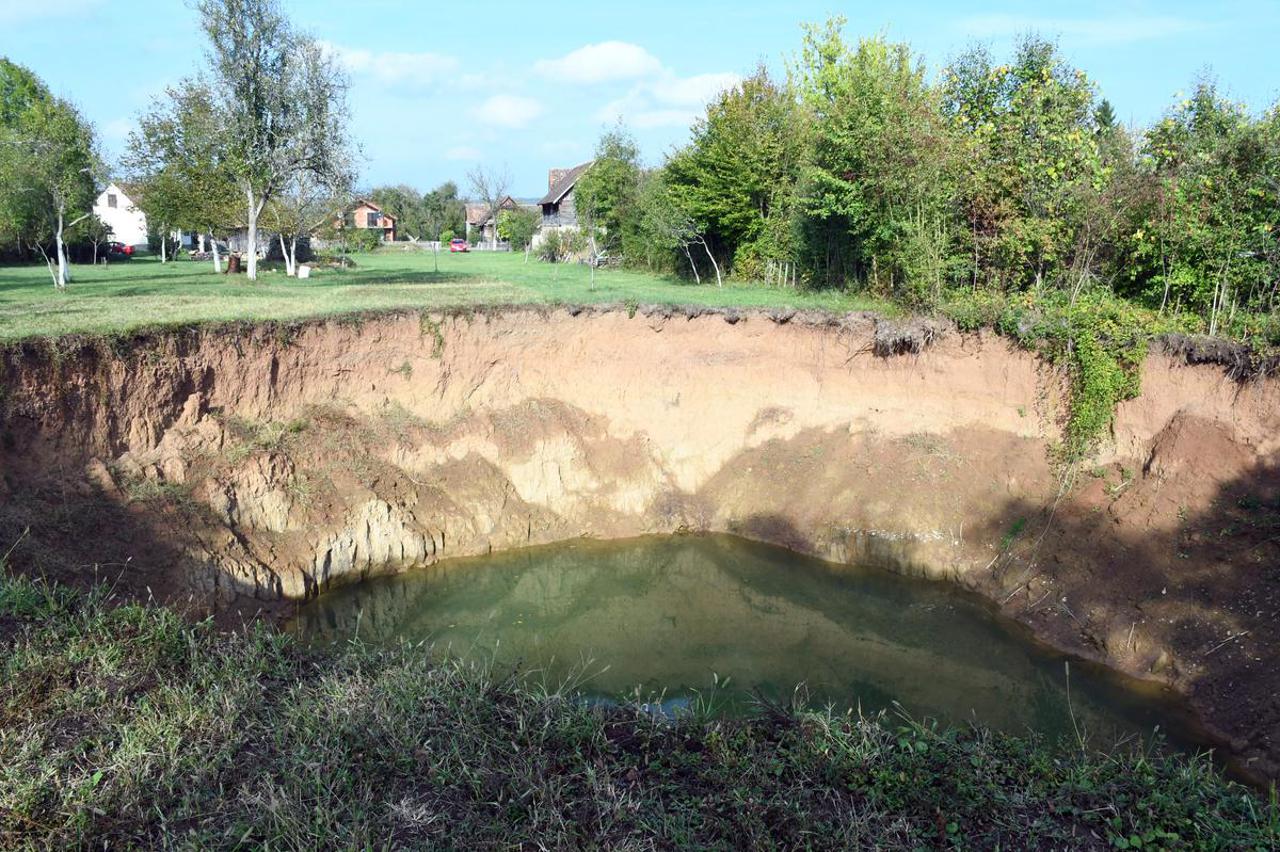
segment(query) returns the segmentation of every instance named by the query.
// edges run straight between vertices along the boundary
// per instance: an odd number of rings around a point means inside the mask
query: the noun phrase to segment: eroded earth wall
[[[921,352],[878,356],[874,317],[644,310],[524,309],[166,332],[118,346],[70,341],[13,347],[5,355],[0,533],[17,543],[12,562],[56,574],[97,575],[133,592],[218,606],[309,597],[338,582],[425,565],[445,557],[564,539],[708,530],[738,533],[836,561],[859,561],[957,581],[978,591],[1054,644],[1191,692],[1241,754],[1271,772],[1280,736],[1280,698],[1240,683],[1259,682],[1280,644],[1280,381],[1235,381],[1221,368],[1154,353],[1144,367],[1142,396],[1120,407],[1112,435],[1091,462],[1068,470],[1054,463],[1067,389],[1062,373],[998,336],[941,330]]]

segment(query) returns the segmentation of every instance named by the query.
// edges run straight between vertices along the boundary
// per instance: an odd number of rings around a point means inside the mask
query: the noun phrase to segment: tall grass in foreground
[[[158,606],[118,605],[101,592],[86,595],[37,581],[0,575],[0,848],[96,845],[188,848],[434,846],[452,847],[863,847],[1272,849],[1280,838],[1277,803],[1221,778],[1208,760],[1121,750],[1109,755],[1059,751],[1041,742],[972,729],[940,729],[926,723],[765,707],[756,719],[732,721],[701,712],[669,722],[636,708],[596,708],[479,666],[431,660],[420,646],[381,651],[355,645],[333,652],[310,652],[265,625],[227,635]]]

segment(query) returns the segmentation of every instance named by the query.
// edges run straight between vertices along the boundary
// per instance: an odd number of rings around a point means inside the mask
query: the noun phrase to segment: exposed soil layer
[[[510,308],[484,314],[429,315],[167,332],[117,347],[67,340],[13,347],[4,354],[0,529],[14,565],[72,581],[107,579],[129,594],[183,602],[226,618],[281,609],[332,586],[457,556],[578,536],[616,537],[690,530],[730,531],[836,561],[862,562],[961,582],[1060,648],[1181,689],[1255,776],[1277,777],[1280,757],[1280,379],[1240,379],[1241,371],[1174,348],[1146,361],[1142,396],[1121,406],[1111,437],[1093,462],[1068,473],[1053,464],[1066,383],[1059,372],[998,336],[816,314]]]

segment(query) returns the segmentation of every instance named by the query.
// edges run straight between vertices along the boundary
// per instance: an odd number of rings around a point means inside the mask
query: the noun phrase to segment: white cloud
[[[656,100],[665,104],[690,107],[702,107],[726,90],[735,86],[741,81],[741,77],[733,73],[708,73],[681,78],[670,75],[647,85]]]
[[[445,158],[454,161],[477,161],[482,158],[482,154],[476,147],[462,145],[449,148],[445,153]]]
[[[1032,31],[1058,36],[1076,43],[1092,46],[1114,46],[1159,39],[1202,30],[1205,25],[1201,22],[1173,16],[1120,15],[1092,18],[1058,18],[993,14],[964,18],[958,24],[964,34],[981,38],[1005,38]]]
[[[658,59],[641,46],[616,40],[584,46],[558,59],[537,61],[534,66],[536,72],[547,78],[576,83],[599,83],[639,79],[660,73],[663,67]]]
[[[455,57],[427,52],[376,52],[326,43],[325,45],[354,76],[368,77],[389,88],[420,90],[439,84],[447,75],[459,69],[460,63]]]
[[[506,94],[498,94],[490,97],[471,111],[472,116],[482,123],[505,128],[522,128],[542,114],[544,108],[540,102],[532,98]]]
[[[701,113],[705,106],[726,90],[742,81],[739,75],[731,73],[709,73],[680,78],[668,70],[656,79],[638,83],[624,96],[608,103],[598,111],[597,118],[607,123],[621,120],[639,129],[666,127],[688,127]]]
[[[628,123],[638,129],[649,129],[667,127],[678,127],[689,128],[702,113],[694,110],[665,109],[636,111],[625,117]]]
[[[36,2],[29,0],[0,0],[0,24],[15,25],[29,21],[85,14],[96,7],[102,5],[102,0],[43,0]]]

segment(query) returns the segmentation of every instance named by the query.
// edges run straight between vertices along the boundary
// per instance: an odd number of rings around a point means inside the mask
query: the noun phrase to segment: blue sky
[[[517,195],[538,196],[545,188],[547,167],[572,165],[589,157],[601,130],[620,116],[636,134],[647,162],[655,164],[687,137],[689,122],[708,98],[762,61],[778,73],[799,47],[801,23],[844,14],[849,36],[881,33],[910,43],[936,69],[971,43],[983,42],[1002,55],[1021,32],[1034,31],[1057,38],[1070,59],[1089,73],[1125,122],[1151,122],[1203,71],[1210,69],[1233,97],[1260,111],[1280,94],[1280,1],[1260,0],[1218,2],[965,2],[938,0],[903,2],[692,2],[486,2],[450,5],[344,0],[283,0],[295,23],[332,46],[351,72],[354,130],[364,149],[363,185],[406,182],[423,190],[451,178],[464,187],[467,169],[481,161],[509,169]],[[77,103],[97,127],[105,154],[117,156],[134,119],[167,86],[196,71],[204,48],[194,13],[182,0],[0,0],[0,53],[33,69],[59,94]]]

